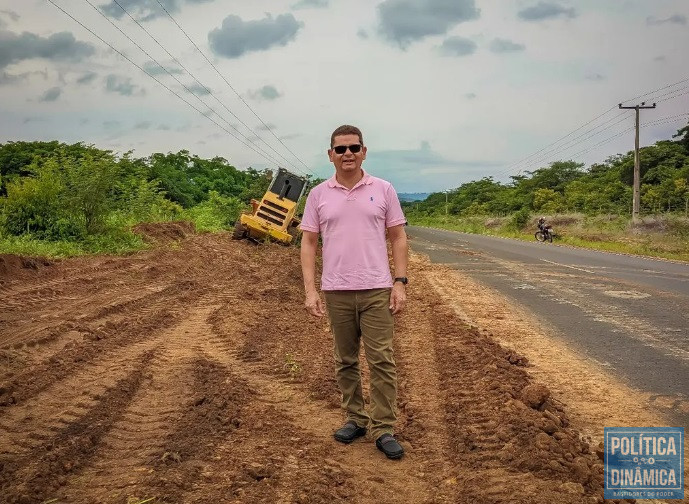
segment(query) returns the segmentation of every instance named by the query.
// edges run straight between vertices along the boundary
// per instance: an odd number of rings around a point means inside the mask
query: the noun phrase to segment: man
[[[333,334],[337,381],[342,394],[342,406],[346,410],[347,422],[333,435],[338,442],[349,443],[366,434],[369,427],[378,449],[391,459],[401,458],[405,452],[393,435],[396,412],[396,370],[393,355],[393,315],[402,312],[406,299],[407,240],[404,228],[406,222],[396,192],[390,183],[370,175],[361,168],[367,152],[361,131],[354,126],[342,125],[332,133],[328,155],[335,168],[333,177],[313,188],[308,196],[302,222],[301,260],[306,296],[305,305],[308,312],[317,318],[326,314],[315,283],[315,263],[319,232],[322,239],[322,271],[321,285]],[[359,362],[359,348],[362,340],[370,370],[371,396],[370,412],[364,409]],[[395,278],[391,277],[385,233],[391,243]]]

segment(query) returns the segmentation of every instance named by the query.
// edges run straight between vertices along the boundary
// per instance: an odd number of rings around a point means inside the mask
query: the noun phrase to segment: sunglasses
[[[351,145],[342,145],[333,147],[334,152],[339,155],[343,154],[349,149],[351,153],[355,154],[361,151],[362,145],[360,144],[355,144]]]

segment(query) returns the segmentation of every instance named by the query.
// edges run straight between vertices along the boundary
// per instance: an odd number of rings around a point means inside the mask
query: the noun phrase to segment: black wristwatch
[[[409,284],[408,283],[408,278],[406,277],[396,277],[394,280],[394,282],[400,282],[405,285]]]

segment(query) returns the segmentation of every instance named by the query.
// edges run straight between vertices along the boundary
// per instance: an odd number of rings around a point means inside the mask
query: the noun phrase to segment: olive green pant
[[[396,417],[396,369],[393,354],[393,317],[389,308],[391,289],[377,289],[350,291],[324,291],[327,309],[334,338],[334,349],[337,381],[342,394],[342,407],[347,411],[347,419],[353,421],[360,427],[369,427],[373,437],[376,438],[385,433],[392,433]],[[370,412],[366,412],[362,392],[361,376],[359,362],[360,341],[363,341],[365,353],[370,372]]]

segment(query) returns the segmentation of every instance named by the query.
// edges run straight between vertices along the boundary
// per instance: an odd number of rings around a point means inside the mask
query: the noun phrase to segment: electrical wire
[[[549,147],[554,146],[570,136],[575,133],[603,117],[609,113],[617,107],[612,107],[598,116],[594,118],[552,143],[546,146],[532,154],[516,162],[509,165],[506,169],[508,171],[519,166],[523,162],[533,157],[549,148]]]
[[[183,64],[173,55],[135,18],[122,6],[118,0],[112,0],[127,16],[157,44],[159,48],[163,50],[168,56],[194,80],[196,84],[202,88],[204,92],[213,98],[231,115],[249,130],[253,134],[286,163],[297,171],[303,172],[276,150],[267,142],[248,126],[233,112],[205,85]],[[241,134],[236,128],[230,124],[237,133]],[[250,141],[248,137],[241,135],[246,138]]]
[[[667,85],[654,90],[632,98],[625,100],[620,103],[624,103],[638,100],[639,99],[663,90],[668,89],[677,85],[682,84],[689,81],[689,77],[672,84]],[[655,98],[648,98],[649,101],[653,101]]]
[[[166,7],[162,4],[160,0],[155,0],[161,8],[192,44],[195,48],[235,94],[262,124],[266,130],[270,132],[285,148],[293,156],[308,170],[309,170],[308,166],[283,142],[253,109],[235,89],[221,72],[217,68],[180,25],[170,13]]]
[[[231,136],[241,143],[244,143],[230,131],[195,106],[175,91],[162,82],[154,76],[150,74],[143,68],[92,30],[52,0],[46,0],[70,18],[119,55],[131,64],[140,70],[149,77],[201,115],[212,122]],[[250,148],[270,162],[275,162],[275,160],[269,158],[262,154],[251,146],[247,145]]]
[[[171,72],[152,56],[120,28],[109,18],[96,7],[92,4],[90,0],[83,0],[88,4],[105,19],[142,52],[169,75],[181,86],[189,93],[193,96],[205,107],[206,107],[239,135],[248,142],[251,143],[248,137],[242,134],[237,128],[224,118],[216,111],[206,103],[195,93],[187,86],[179,80],[179,78]],[[263,154],[275,163],[278,164],[280,163],[258,146],[254,146]],[[253,147],[243,141],[242,144],[253,149]]]
[[[640,127],[642,129],[650,126],[654,126],[676,122],[680,118],[689,116],[689,113],[686,113],[677,115],[673,116],[670,116],[645,123],[641,124]],[[635,130],[635,128],[631,127],[591,147],[573,154],[572,157],[576,157],[582,154],[584,154],[596,149],[596,148],[617,138],[623,135]]]
[[[609,129],[626,120],[625,113],[621,112],[599,125],[585,131],[581,134],[567,142],[547,152],[542,156],[531,161],[522,167],[522,171],[549,158],[573,147]],[[617,119],[620,119],[606,127],[602,127]],[[603,128],[596,132],[594,132],[600,128]]]
[[[584,128],[592,124],[608,114],[618,107],[614,106],[555,141],[516,162],[510,164],[503,170],[497,173],[498,176],[509,172],[521,166],[517,173],[520,173],[528,167],[533,165],[533,158],[553,147],[548,153],[557,153],[559,149],[564,146],[558,144]],[[622,103],[633,101],[677,86],[684,83],[689,82],[689,77],[673,83],[666,85],[645,93],[623,101]],[[689,88],[689,87],[684,87],[679,89],[675,89],[655,97],[651,96],[646,100],[652,101],[658,98],[664,98],[656,101],[659,103],[667,101],[689,93],[688,91],[676,94],[678,91],[682,91]],[[587,131],[582,134],[578,138],[591,132],[610,121],[608,121]],[[522,165],[526,160],[532,160],[524,166]],[[605,130],[599,130],[599,133]],[[538,158],[542,160],[543,156]]]

